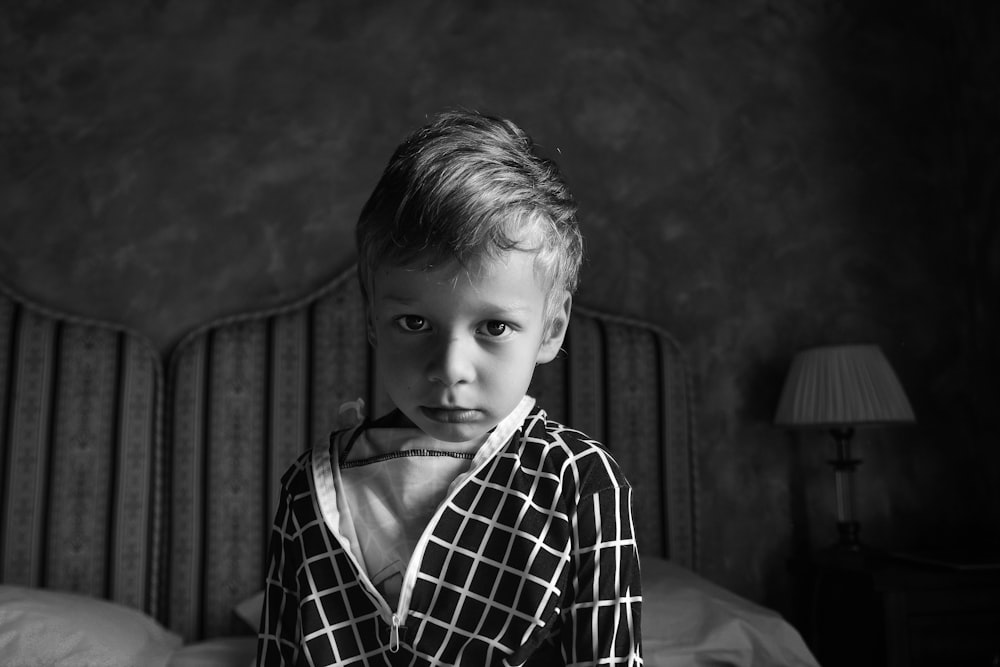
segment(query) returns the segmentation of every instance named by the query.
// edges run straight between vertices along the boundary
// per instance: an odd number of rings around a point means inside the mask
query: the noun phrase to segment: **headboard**
[[[167,425],[170,448],[167,623],[189,640],[227,634],[233,630],[232,607],[262,588],[266,544],[281,474],[300,452],[336,426],[338,406],[361,396],[375,416],[387,410],[386,397],[377,385],[366,335],[362,302],[352,268],[310,296],[284,307],[219,320],[190,334],[176,347],[169,366]],[[689,385],[680,349],[664,330],[639,322],[575,307],[561,358],[538,369],[530,391],[551,416],[602,441],[618,460],[634,489],[634,520],[641,552],[668,557],[691,568],[697,568],[696,475]]]
[[[232,607],[262,589],[266,548],[280,477],[297,455],[336,426],[338,406],[361,395],[375,415],[388,408],[375,379],[365,329],[361,299],[352,268],[309,296],[282,307],[223,319],[195,330],[179,343],[165,366],[151,343],[128,329],[46,309],[0,286],[0,583],[77,591],[147,611],[189,641],[236,632]],[[575,307],[561,357],[537,369],[531,392],[552,417],[601,440],[619,461],[634,489],[634,519],[640,550],[698,569],[697,486],[690,392],[680,349],[667,332],[644,323]]]
[[[163,522],[162,372],[158,355],[145,339],[125,329],[44,309],[0,286],[0,583],[68,590],[112,600],[154,614],[159,608],[160,566],[165,526]]]

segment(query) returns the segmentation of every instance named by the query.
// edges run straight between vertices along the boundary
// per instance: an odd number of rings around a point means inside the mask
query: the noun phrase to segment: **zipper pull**
[[[396,614],[392,614],[392,624],[389,641],[389,651],[392,653],[397,653],[400,648],[400,619]]]

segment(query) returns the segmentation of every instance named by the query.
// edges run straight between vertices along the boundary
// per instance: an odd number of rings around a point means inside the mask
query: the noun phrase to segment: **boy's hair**
[[[361,213],[356,228],[359,279],[367,300],[370,296],[372,274],[380,265],[434,267],[455,263],[468,269],[484,258],[494,258],[511,249],[536,252],[536,271],[550,295],[560,289],[575,292],[584,247],[576,218],[576,204],[555,163],[539,155],[530,137],[509,120],[469,111],[448,111],[435,116],[428,125],[410,134],[396,150]]]

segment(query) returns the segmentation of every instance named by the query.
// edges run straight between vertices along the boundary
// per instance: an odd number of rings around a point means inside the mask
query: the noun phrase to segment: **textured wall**
[[[590,253],[579,302],[654,320],[673,331],[686,349],[699,396],[706,574],[740,592],[783,609],[789,594],[785,561],[799,545],[821,546],[834,538],[829,442],[818,434],[792,439],[768,425],[784,372],[795,349],[825,342],[864,341],[882,344],[910,393],[921,423],[913,428],[866,431],[858,439],[862,537],[875,544],[919,544],[981,532],[998,539],[996,428],[987,421],[998,400],[995,385],[998,281],[997,200],[996,84],[982,85],[997,68],[993,9],[935,14],[920,3],[753,0],[642,2],[398,2],[57,1],[7,2],[0,11],[0,278],[44,303],[130,325],[168,349],[183,333],[213,317],[281,301],[318,285],[352,262],[352,223],[392,149],[405,132],[442,107],[463,105],[512,116],[559,160],[578,195]]]

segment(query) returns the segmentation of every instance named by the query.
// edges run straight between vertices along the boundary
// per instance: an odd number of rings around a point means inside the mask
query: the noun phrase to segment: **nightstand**
[[[832,550],[816,555],[803,573],[810,592],[808,613],[802,624],[808,642],[823,667],[851,666],[910,667],[1000,666],[1000,567],[961,567],[919,563],[875,552],[843,552]]]

